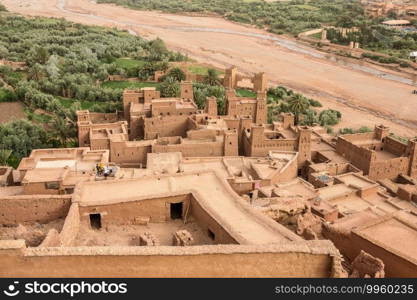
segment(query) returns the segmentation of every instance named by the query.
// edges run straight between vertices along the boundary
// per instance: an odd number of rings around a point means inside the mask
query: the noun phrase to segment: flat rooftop
[[[344,183],[349,186],[350,185],[361,189],[377,185],[377,183],[363,176],[358,175],[353,173],[346,173],[348,174],[344,174],[336,176],[336,178]]]
[[[355,233],[370,240],[371,242],[374,241],[390,251],[394,251],[409,258],[410,258],[416,262],[417,236],[417,228],[414,223],[414,226],[396,218],[391,218],[376,222],[375,222],[370,225],[367,225],[354,231]]]

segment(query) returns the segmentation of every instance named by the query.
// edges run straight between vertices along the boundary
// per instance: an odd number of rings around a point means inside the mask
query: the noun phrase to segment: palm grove
[[[178,67],[171,67],[174,62],[188,60],[181,54],[168,50],[162,40],[158,39],[148,41],[123,31],[99,27],[76,24],[60,19],[28,18],[2,13],[0,17],[0,59],[25,62],[28,67],[23,71],[14,71],[6,66],[0,67],[0,102],[11,101],[19,101],[24,104],[27,118],[13,121],[0,125],[0,164],[8,164],[16,166],[22,157],[29,155],[31,150],[37,148],[76,146],[76,110],[83,109],[99,112],[113,112],[121,109],[122,87],[110,88],[105,85],[108,75],[122,75],[128,77],[136,77],[145,83],[158,70],[167,71],[157,86],[163,97],[176,97],[179,93],[179,82],[185,79],[185,73]],[[283,87],[268,89],[268,122],[276,120],[280,112],[294,112],[298,123],[310,125],[317,123],[325,126],[337,124],[341,117],[340,113],[332,110],[323,110],[319,113],[315,108],[322,107],[319,102],[305,97]],[[204,107],[206,96],[216,96],[218,103],[218,112],[225,115],[225,90],[219,78],[219,71],[208,68],[203,82],[194,83],[194,99],[200,110]],[[123,58],[136,63],[133,67],[117,63]],[[256,96],[247,90],[237,90],[240,96]]]

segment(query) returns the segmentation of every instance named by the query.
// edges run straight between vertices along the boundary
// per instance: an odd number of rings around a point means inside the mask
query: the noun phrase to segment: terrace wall
[[[259,246],[237,245],[219,245],[184,247],[90,247],[50,248],[25,248],[23,241],[0,241],[0,277],[342,277],[341,273],[337,271],[341,269],[340,258],[331,243],[323,241],[294,242],[282,245]]]

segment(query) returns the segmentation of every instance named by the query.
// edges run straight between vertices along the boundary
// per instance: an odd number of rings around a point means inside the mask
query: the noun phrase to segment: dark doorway
[[[101,215],[99,214],[90,214],[90,224],[92,229],[100,229],[101,227]]]
[[[180,203],[170,203],[170,213],[171,219],[180,219],[182,218],[183,206],[183,202],[178,202]]]
[[[215,235],[209,228],[208,231],[208,235],[210,239],[214,241],[215,239]]]

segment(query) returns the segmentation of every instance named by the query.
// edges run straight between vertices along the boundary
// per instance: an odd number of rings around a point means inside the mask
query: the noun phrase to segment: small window
[[[101,214],[97,213],[93,214],[91,214],[89,215],[90,219],[90,224],[91,228],[97,230],[101,228]]]

